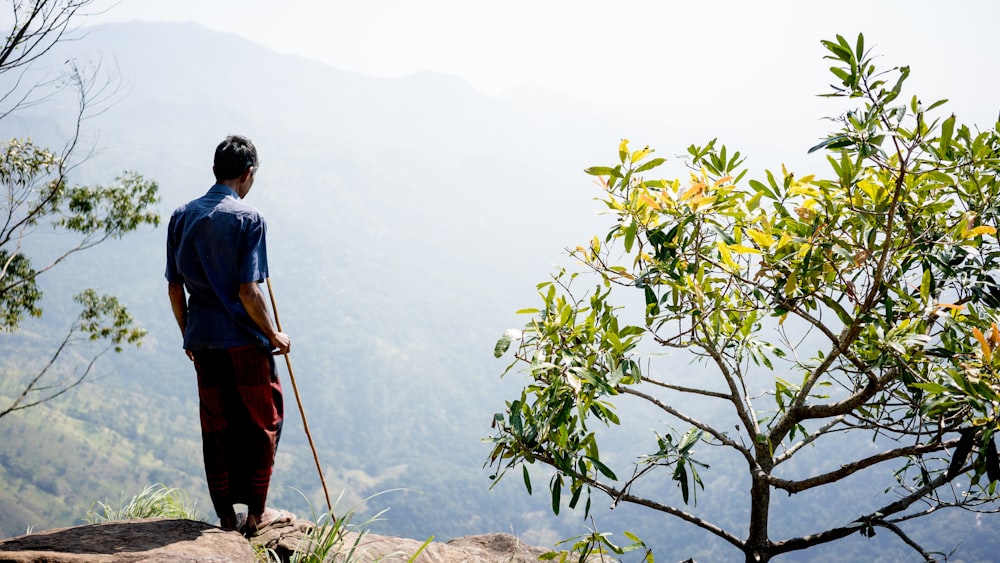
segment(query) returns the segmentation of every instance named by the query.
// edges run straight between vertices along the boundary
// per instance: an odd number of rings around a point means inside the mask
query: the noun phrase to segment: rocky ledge
[[[44,531],[0,541],[0,562],[96,563],[117,562],[236,562],[258,563],[262,559],[256,554],[264,548],[286,561],[313,526],[309,521],[299,521],[293,526],[269,531],[249,542],[237,532],[226,532],[213,525],[189,520],[151,519],[118,521]],[[487,534],[459,538],[446,542],[430,542],[419,554],[415,563],[485,563],[502,562],[519,563],[536,562],[545,549],[522,544],[516,537],[508,534]],[[424,545],[424,541],[366,534],[360,537],[349,531],[343,538],[344,549],[353,549],[352,560],[362,562],[385,561],[406,561]]]

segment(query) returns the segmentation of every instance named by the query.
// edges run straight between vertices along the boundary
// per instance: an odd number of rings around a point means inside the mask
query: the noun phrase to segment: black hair
[[[259,166],[256,148],[248,138],[238,135],[229,135],[216,148],[214,158],[214,171],[216,180],[220,182],[240,177],[247,169]]]

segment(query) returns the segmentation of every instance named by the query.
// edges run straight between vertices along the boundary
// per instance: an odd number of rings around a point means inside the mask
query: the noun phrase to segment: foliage
[[[564,563],[575,559],[580,563],[593,560],[604,561],[612,555],[623,555],[633,551],[642,550],[644,554],[643,559],[644,563],[653,563],[654,559],[652,552],[641,540],[633,534],[627,532],[623,533],[632,543],[625,546],[620,546],[611,541],[611,534],[598,532],[596,525],[589,533],[558,542],[557,545],[570,544],[570,549],[565,550],[548,552],[540,556],[539,560],[556,561]]]
[[[169,488],[162,484],[148,486],[130,499],[126,501],[124,493],[117,505],[111,505],[106,502],[96,502],[88,512],[85,519],[89,524],[120,520],[158,518],[199,520],[195,504],[191,502],[185,491],[175,488]]]
[[[0,52],[0,74],[21,74],[8,91],[0,93],[0,101],[11,105],[0,108],[0,119],[9,118],[16,110],[44,101],[64,88],[74,92],[79,108],[73,132],[61,153],[38,145],[29,139],[0,140],[0,183],[4,191],[0,214],[0,331],[17,332],[26,316],[42,316],[39,276],[61,264],[67,257],[125,235],[145,225],[157,226],[160,218],[154,207],[158,200],[158,185],[129,170],[120,174],[112,185],[75,186],[68,183],[82,124],[95,97],[100,98],[104,90],[89,67],[71,60],[62,79],[28,87],[21,84],[32,64],[38,64],[55,44],[66,39],[72,21],[91,1],[38,0],[11,3],[13,25]],[[118,353],[122,343],[139,345],[144,334],[121,304],[112,296],[99,296],[88,288],[75,297],[84,308],[42,371],[27,381],[19,399],[0,412],[0,417],[59,396],[85,379],[94,362],[89,363],[82,374],[62,384],[44,380],[47,372],[78,334],[86,335],[92,340],[105,340]],[[63,234],[59,248],[29,244],[47,227]],[[56,92],[46,92],[46,87],[54,88]]]
[[[114,296],[98,295],[92,288],[75,295],[74,300],[83,307],[77,318],[45,366],[25,383],[18,394],[7,407],[0,411],[0,418],[12,412],[26,409],[58,397],[83,382],[90,373],[100,353],[89,361],[81,372],[71,377],[59,377],[50,373],[56,360],[78,336],[84,336],[91,341],[107,340],[116,352],[120,352],[122,343],[139,345],[146,334],[145,330],[134,326],[132,316]]]
[[[317,514],[310,504],[312,511],[312,520],[316,522],[315,526],[299,543],[295,551],[288,559],[292,563],[323,563],[335,561],[345,563],[356,561],[370,561],[371,557],[364,548],[364,540],[372,524],[380,520],[388,509],[384,509],[360,524],[352,524],[357,511],[349,508],[341,517],[334,517],[329,513]],[[281,557],[273,550],[267,549],[260,555],[267,561],[281,561]],[[413,562],[432,540],[433,536],[425,541],[406,561]],[[391,560],[403,553],[393,553],[384,556]],[[343,492],[334,504],[336,509],[343,497]],[[370,496],[367,501],[382,493]]]
[[[928,104],[901,95],[909,67],[878,70],[861,34],[853,44],[841,37],[824,42],[837,82],[829,96],[845,99],[856,107],[834,119],[839,129],[810,150],[826,152],[831,176],[799,175],[785,169],[746,181],[742,154],[712,142],[688,148],[690,176],[686,181],[648,178],[666,159],[652,157],[652,149],[633,150],[622,140],[616,164],[586,169],[603,183],[605,204],[614,221],[607,234],[571,251],[597,278],[592,290],[581,294],[574,286],[581,274],[562,271],[538,286],[542,306],[520,312],[533,315],[523,331],[507,331],[495,347],[498,358],[517,342],[511,367],[522,366],[532,380],[496,419],[490,460],[501,476],[520,465],[527,489],[532,491],[527,465],[541,463],[557,470],[549,484],[554,512],[568,489],[572,508],[596,488],[617,502],[635,503],[679,518],[722,538],[756,562],[860,533],[869,537],[882,526],[926,559],[934,557],[904,533],[901,523],[949,507],[990,510],[1000,473],[994,440],[1000,396],[1000,349],[997,222],[1000,217],[1000,127],[981,132],[934,112],[945,100]],[[771,539],[768,526],[772,492],[798,493],[858,476],[895,475],[898,483],[876,511],[848,508],[850,523],[787,539]],[[745,538],[694,512],[705,466],[696,458],[698,444],[715,446],[740,460],[751,484]],[[640,453],[630,468],[601,457],[597,428],[620,425],[617,404],[636,400],[688,429],[655,434],[657,450]],[[691,384],[654,354],[643,359],[644,345],[688,354],[711,374]],[[827,450],[837,441],[852,440],[856,458],[829,459],[822,469],[794,464],[810,446]],[[640,483],[663,471],[680,489],[679,500],[635,493]],[[725,405],[726,420],[708,419],[691,406],[696,399]],[[634,315],[611,300],[636,293],[642,310]]]

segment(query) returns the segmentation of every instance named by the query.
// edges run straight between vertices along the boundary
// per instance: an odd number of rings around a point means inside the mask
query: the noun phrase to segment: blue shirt
[[[167,233],[167,253],[166,276],[168,282],[183,284],[188,294],[188,315],[184,338],[184,349],[229,348],[258,344],[267,346],[270,341],[249,315],[239,299],[240,283],[264,281],[268,275],[265,237],[267,224],[258,210],[242,201],[237,193],[226,185],[216,184],[203,196],[177,208],[171,216]]]

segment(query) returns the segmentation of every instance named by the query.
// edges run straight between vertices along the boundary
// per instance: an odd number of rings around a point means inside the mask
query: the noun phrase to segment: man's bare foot
[[[244,532],[245,536],[252,537],[258,535],[268,530],[287,526],[292,524],[296,520],[296,516],[289,512],[268,507],[259,515],[251,514],[247,516],[246,524]]]
[[[219,527],[226,531],[239,531],[245,524],[247,520],[247,513],[241,513],[230,515],[232,516],[221,517]]]

